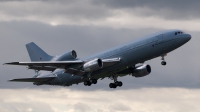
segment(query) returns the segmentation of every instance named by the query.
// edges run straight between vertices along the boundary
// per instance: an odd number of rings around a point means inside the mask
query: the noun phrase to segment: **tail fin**
[[[27,44],[26,43],[26,47],[31,60],[32,61],[50,61],[53,57],[49,55],[34,43],[32,42]]]

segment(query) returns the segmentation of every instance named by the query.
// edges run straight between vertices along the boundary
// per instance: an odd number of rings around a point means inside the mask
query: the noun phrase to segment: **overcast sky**
[[[187,110],[192,112],[196,111],[200,111],[200,107],[194,104],[200,104],[199,96],[200,84],[199,65],[200,19],[200,2],[197,0],[184,1],[180,0],[172,1],[174,0],[161,1],[155,0],[151,1],[145,0],[64,0],[57,1],[51,0],[21,0],[17,1],[13,0],[0,0],[0,48],[1,55],[0,64],[13,61],[30,61],[25,45],[30,42],[34,42],[51,55],[55,55],[72,50],[76,50],[79,58],[87,56],[133,40],[161,30],[174,29],[180,29],[192,35],[192,39],[183,46],[168,54],[166,58],[167,66],[164,67],[160,65],[161,57],[145,62],[151,65],[152,69],[152,73],[146,77],[140,78],[136,78],[129,76],[118,78],[124,83],[123,87],[112,90],[108,86],[111,80],[107,79],[99,81],[97,85],[93,85],[90,87],[86,87],[81,84],[70,87],[35,86],[30,83],[21,83],[7,82],[7,80],[15,78],[26,78],[34,76],[34,71],[25,69],[27,67],[1,65],[0,70],[0,93],[2,93],[0,100],[0,112],[34,112],[43,111],[62,112],[69,111],[73,112],[86,111],[96,112],[133,111],[137,112],[150,111],[158,112],[162,111],[171,112],[183,111]],[[94,94],[88,96],[86,94]]]

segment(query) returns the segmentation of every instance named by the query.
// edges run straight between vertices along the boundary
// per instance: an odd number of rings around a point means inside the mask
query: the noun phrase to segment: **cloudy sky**
[[[167,55],[166,60],[168,64],[164,67],[160,65],[161,57],[145,62],[151,65],[152,69],[152,73],[146,77],[140,78],[136,78],[129,76],[118,78],[124,83],[123,87],[112,90],[108,86],[111,80],[107,79],[98,82],[98,84],[90,87],[86,87],[81,84],[68,87],[35,86],[30,83],[22,83],[6,82],[10,79],[17,78],[31,77],[35,74],[32,70],[28,70],[24,67],[16,66],[9,66],[1,65],[0,70],[1,71],[0,78],[0,112],[36,112],[40,111],[59,112],[113,112],[117,111],[134,112],[178,112],[187,111],[196,112],[200,111],[200,96],[200,88],[199,51],[200,47],[198,44],[200,41],[200,16],[199,12],[200,8],[200,2],[196,0],[185,1],[181,0],[172,1],[174,0],[161,1],[155,0],[91,0],[62,0],[58,1],[50,0],[0,0],[0,50],[1,54],[0,63],[15,61],[28,61],[30,60],[24,45],[30,42],[34,42],[51,55],[55,55],[72,50],[76,50],[79,58],[84,57],[103,50],[122,44],[158,31],[170,29],[180,29],[192,35],[192,39],[185,45]]]

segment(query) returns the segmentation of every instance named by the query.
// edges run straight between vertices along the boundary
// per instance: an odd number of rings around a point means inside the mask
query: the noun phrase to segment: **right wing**
[[[67,68],[69,66],[77,64],[81,64],[85,63],[81,60],[77,60],[73,61],[45,61],[31,62],[14,62],[6,63],[4,64],[13,65],[17,65],[32,66],[41,66],[42,67],[47,66],[51,66],[59,68]]]
[[[6,63],[4,64],[13,65],[19,65],[28,66],[28,69],[40,70],[53,71],[58,68],[65,69],[65,72],[68,73],[76,75],[81,75],[85,74],[85,71],[81,70],[81,67],[84,65],[85,61],[79,60],[75,60],[73,61],[45,61],[29,62],[14,62]],[[102,59],[102,60],[104,67],[108,67],[113,65],[120,61],[122,59],[118,58],[110,58],[108,59]]]

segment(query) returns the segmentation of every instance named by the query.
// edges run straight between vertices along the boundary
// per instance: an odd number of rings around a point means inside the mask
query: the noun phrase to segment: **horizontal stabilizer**
[[[24,82],[43,82],[56,78],[54,77],[41,77],[39,78],[28,78],[14,79],[8,81]]]

